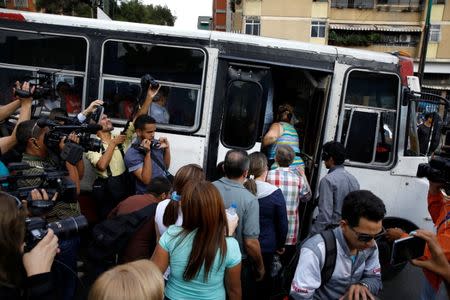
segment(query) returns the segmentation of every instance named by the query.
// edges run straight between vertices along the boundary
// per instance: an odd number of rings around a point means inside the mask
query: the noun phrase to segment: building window
[[[433,0],[432,3],[435,4],[445,4],[446,0]]]
[[[246,34],[257,35],[259,36],[260,34],[260,20],[259,18],[251,17],[246,19],[245,28],[245,32]]]
[[[325,37],[326,23],[327,22],[321,21],[312,21],[311,24],[311,37],[316,37],[323,38]]]
[[[440,25],[430,25],[430,32],[429,41],[432,42],[439,42],[440,40]]]
[[[14,0],[14,4],[16,8],[28,8],[28,0]]]

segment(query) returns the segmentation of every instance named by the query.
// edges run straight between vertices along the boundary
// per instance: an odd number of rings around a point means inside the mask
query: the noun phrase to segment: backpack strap
[[[325,260],[321,272],[321,287],[325,285],[331,278],[335,268],[337,255],[337,250],[336,239],[333,230],[327,230],[320,233],[324,241],[325,245]]]

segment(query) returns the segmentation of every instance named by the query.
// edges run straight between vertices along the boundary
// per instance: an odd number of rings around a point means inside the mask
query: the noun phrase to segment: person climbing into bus
[[[290,123],[293,117],[293,109],[291,105],[287,104],[282,104],[278,106],[275,120],[264,137],[262,143],[263,148],[267,148],[269,165],[271,165],[271,169],[275,169],[279,166],[274,162],[277,146],[282,144],[290,146],[296,154],[293,162],[290,166],[291,168],[296,169],[301,173],[303,170],[304,162],[300,156],[299,139],[297,132],[293,125]]]

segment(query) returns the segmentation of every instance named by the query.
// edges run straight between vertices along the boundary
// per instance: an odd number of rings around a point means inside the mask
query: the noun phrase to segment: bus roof
[[[343,56],[363,60],[394,64],[398,64],[398,58],[392,54],[331,46],[314,44],[296,41],[256,36],[252,35],[202,30],[185,30],[168,26],[153,25],[147,24],[128,22],[96,19],[49,14],[29,12],[5,9],[0,9],[0,19],[4,19],[27,22],[95,29],[123,31],[180,37],[200,39],[211,41],[250,44],[257,46],[278,49],[298,50],[303,51],[334,56]]]

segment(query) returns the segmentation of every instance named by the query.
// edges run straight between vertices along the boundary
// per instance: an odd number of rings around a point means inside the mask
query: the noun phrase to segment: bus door
[[[261,139],[265,116],[266,108],[269,104],[271,100],[270,93],[271,71],[268,67],[227,62],[222,61],[219,65],[219,72],[217,78],[215,101],[215,107],[213,113],[210,140],[210,152],[216,147],[217,156],[209,155],[209,163],[214,166],[210,166],[208,175],[213,175],[215,166],[223,160],[227,151],[231,149],[241,149],[249,152],[260,151],[261,147]],[[220,131],[214,131],[214,123],[221,119],[220,126]],[[216,129],[219,129],[219,124],[216,124]],[[272,112],[271,106],[267,111]],[[222,76],[219,75],[222,69]],[[213,144],[215,139],[216,145]]]

